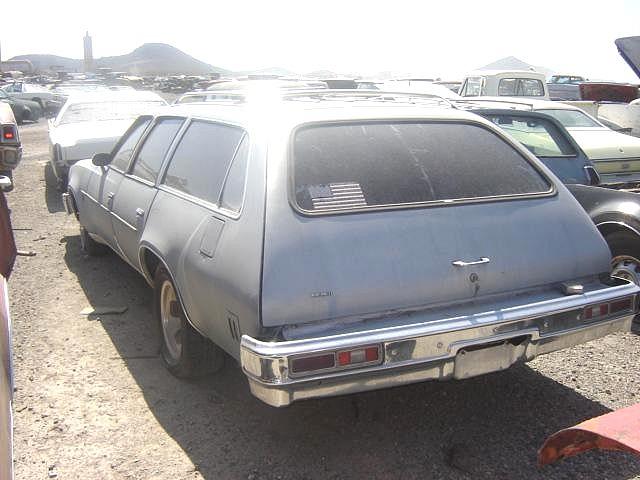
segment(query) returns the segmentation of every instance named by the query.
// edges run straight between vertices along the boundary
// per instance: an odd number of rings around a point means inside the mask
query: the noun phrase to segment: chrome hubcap
[[[177,308],[172,309],[172,305],[177,305],[177,298],[173,287],[170,281],[166,281],[162,284],[160,303],[162,329],[167,351],[174,360],[179,361],[182,351],[182,340],[181,336],[182,328],[182,320],[180,316],[175,315]]]
[[[612,276],[633,282],[637,285],[640,285],[640,260],[628,255],[620,255],[612,258]]]

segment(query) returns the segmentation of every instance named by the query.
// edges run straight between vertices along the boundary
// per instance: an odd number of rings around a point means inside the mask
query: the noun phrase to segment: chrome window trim
[[[463,119],[448,119],[390,118],[389,117],[361,120],[315,121],[302,123],[293,128],[289,137],[286,163],[288,182],[288,201],[292,208],[299,214],[310,217],[343,214],[374,212],[418,208],[442,207],[453,205],[484,203],[496,201],[508,201],[549,197],[557,195],[557,189],[555,183],[536,163],[540,161],[521,145],[512,141],[500,128],[488,126],[481,122]],[[319,211],[305,210],[298,205],[295,194],[294,147],[294,140],[299,130],[315,126],[322,126],[346,124],[363,124],[365,123],[444,123],[469,125],[482,128],[497,136],[515,150],[550,186],[549,190],[542,192],[455,199],[360,207],[349,207],[326,209]],[[522,154],[524,149],[527,154]]]

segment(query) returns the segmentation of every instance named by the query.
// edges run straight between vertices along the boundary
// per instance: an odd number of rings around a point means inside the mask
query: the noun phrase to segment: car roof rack
[[[445,106],[455,108],[451,101],[445,98],[434,94],[406,92],[399,92],[375,90],[358,89],[346,89],[342,90],[334,89],[310,89],[308,90],[288,91],[282,92],[281,97],[284,100],[311,101],[317,102],[324,101],[358,102],[363,100],[377,102],[396,102],[401,101],[406,103]]]
[[[474,106],[488,108],[492,108],[487,106],[488,104],[510,105],[523,106],[527,108],[532,111],[534,107],[532,103],[521,101],[506,100],[494,99],[467,99],[463,97],[462,99],[457,99],[452,101],[452,107],[460,109],[465,109],[461,107],[473,108]]]

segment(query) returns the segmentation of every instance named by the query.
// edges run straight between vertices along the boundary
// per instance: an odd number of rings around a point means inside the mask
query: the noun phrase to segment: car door
[[[111,247],[116,248],[114,239],[111,215],[112,200],[129,165],[136,146],[152,120],[149,115],[136,120],[113,149],[111,163],[105,167],[93,166],[85,187],[79,192],[81,204],[80,209],[81,222],[88,231],[98,236]]]
[[[149,208],[157,191],[155,185],[162,165],[171,145],[184,122],[184,118],[166,117],[160,117],[156,121],[136,152],[128,173],[123,176],[117,191],[112,198],[111,218],[117,246],[125,258],[136,268],[140,267],[138,256],[138,247],[141,233],[145,223]]]
[[[145,236],[161,253],[176,281],[190,319],[199,329],[215,337],[212,326],[226,325],[222,310],[221,287],[228,279],[218,282],[212,281],[224,263],[220,250],[225,235],[234,238],[235,219],[238,215],[244,188],[244,170],[246,165],[247,145],[243,140],[244,132],[241,128],[207,121],[194,120],[189,125],[171,157],[152,208],[148,226],[145,230]],[[225,184],[234,157],[239,158],[231,175],[236,181]]]

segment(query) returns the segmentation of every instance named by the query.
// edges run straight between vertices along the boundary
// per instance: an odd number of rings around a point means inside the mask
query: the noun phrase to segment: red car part
[[[640,403],[632,406],[590,419],[575,426],[559,431],[548,438],[538,453],[538,462],[539,466],[547,465],[560,459],[572,456],[593,449],[609,450],[630,452],[640,456]]]

